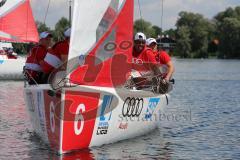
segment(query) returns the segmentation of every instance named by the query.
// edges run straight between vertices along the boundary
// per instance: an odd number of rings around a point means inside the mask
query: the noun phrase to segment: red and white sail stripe
[[[100,1],[90,0],[88,1],[75,1],[74,16],[72,30],[72,35],[70,45],[69,60],[75,57],[83,56],[85,61],[83,66],[81,66],[71,73],[70,80],[75,83],[93,86],[99,86],[112,87],[119,84],[123,84],[125,81],[127,70],[132,69],[127,65],[123,65],[131,62],[132,54],[133,17],[133,0],[102,0]],[[118,55],[125,56],[125,61],[114,61]],[[78,14],[79,9],[80,11],[88,13],[88,17],[82,14]]]

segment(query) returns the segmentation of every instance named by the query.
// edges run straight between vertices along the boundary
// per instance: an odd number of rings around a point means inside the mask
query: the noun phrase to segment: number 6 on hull
[[[83,112],[85,112],[85,106],[84,104],[80,104],[77,109],[76,112],[75,120],[74,125],[74,130],[76,135],[80,135],[83,129],[84,125],[84,119],[82,115]],[[80,122],[80,129],[78,126],[79,120]]]

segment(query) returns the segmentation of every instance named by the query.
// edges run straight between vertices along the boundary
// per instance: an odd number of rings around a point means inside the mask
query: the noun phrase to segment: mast
[[[72,17],[72,0],[69,0],[69,19],[70,25],[71,27]]]
[[[159,37],[159,47],[162,48],[162,44],[163,32],[163,18],[164,14],[163,16],[164,12],[164,9],[163,11],[164,7],[164,0],[161,0],[161,25],[160,23],[161,27],[160,25],[161,29],[161,33],[158,34],[160,34]]]
[[[162,1],[161,6],[161,11],[162,9],[161,16],[161,23],[162,33],[163,31],[163,23],[164,9],[164,0],[160,0]]]

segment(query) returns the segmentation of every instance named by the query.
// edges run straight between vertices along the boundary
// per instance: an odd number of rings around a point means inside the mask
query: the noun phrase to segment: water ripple
[[[176,83],[172,92],[169,107],[161,114],[166,114],[183,117],[179,119],[174,118],[170,119],[162,119],[159,123],[159,128],[146,135],[129,140],[117,143],[75,152],[60,156],[51,151],[31,129],[29,120],[25,110],[25,103],[23,99],[23,82],[0,82],[1,89],[0,94],[0,159],[52,159],[56,160],[65,159],[152,159],[239,159],[240,155],[240,85],[240,61],[204,60],[174,60],[177,70],[175,75]]]

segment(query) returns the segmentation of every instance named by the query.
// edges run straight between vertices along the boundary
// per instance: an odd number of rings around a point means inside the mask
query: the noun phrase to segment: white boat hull
[[[23,67],[25,63],[25,59],[24,58],[12,59],[1,59],[0,57],[0,80],[23,80],[23,76],[24,77],[22,73],[23,71]]]
[[[34,130],[52,149],[60,153],[60,154],[94,146],[98,146],[111,143],[138,136],[146,133],[157,127],[157,112],[167,104],[167,95],[155,95],[151,92],[121,89],[117,90],[111,88],[93,87],[81,86],[62,89],[63,92],[53,93],[49,85],[40,85],[38,86],[30,86],[25,88],[25,97],[27,105],[27,109],[29,113]]]

